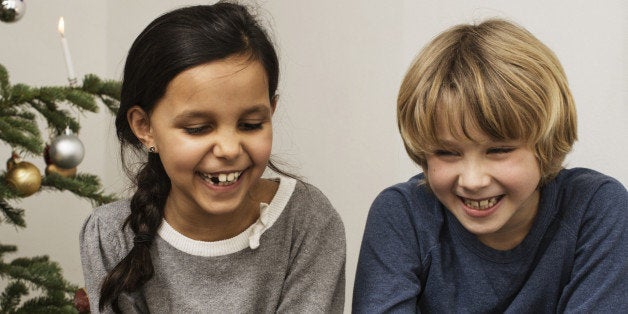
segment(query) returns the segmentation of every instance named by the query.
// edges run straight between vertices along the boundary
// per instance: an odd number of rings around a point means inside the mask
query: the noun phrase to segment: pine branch
[[[61,133],[68,126],[73,132],[77,133],[80,128],[78,123],[75,118],[71,116],[69,112],[65,110],[55,109],[51,109],[51,105],[41,100],[34,100],[29,102],[30,106],[42,115],[47,121],[49,126],[57,130],[57,133]]]
[[[0,139],[14,147],[20,147],[33,154],[40,154],[44,151],[42,148],[43,144],[40,133],[35,121],[33,120],[24,119],[25,115],[11,116],[3,115],[0,119]]]
[[[118,111],[119,107],[119,101],[115,99],[109,98],[111,97],[104,95],[100,95],[102,96],[99,96],[101,100],[106,106],[109,109],[110,113],[114,114]]]
[[[12,253],[17,251],[17,246],[13,245],[4,245],[0,244],[0,266],[3,265],[2,261],[1,257],[2,258],[5,253]],[[1,278],[3,273],[1,270],[0,272],[0,276]]]
[[[24,210],[22,209],[13,207],[3,200],[0,200],[0,209],[5,217],[4,221],[5,221],[9,224],[13,225],[17,227],[25,228],[26,224],[24,218]],[[0,222],[2,222],[2,219],[0,219]]]
[[[78,288],[63,279],[60,266],[55,262],[50,261],[47,255],[29,258],[20,258],[13,260],[10,264],[5,264],[0,261],[0,277],[7,276],[14,279],[0,296],[0,304],[1,313],[77,313],[73,306],[71,297]],[[34,289],[41,290],[45,295],[33,298],[22,303],[22,307],[16,308],[21,302],[21,298],[29,294],[29,285]]]
[[[6,273],[13,278],[24,281],[28,284],[32,285],[32,288],[37,288],[47,290],[58,290],[72,293],[78,288],[66,281],[62,276],[62,271],[58,263],[49,260],[49,256],[37,256],[28,258],[24,257],[14,259],[7,268]]]
[[[5,289],[5,290],[0,296],[0,313],[14,313],[19,305],[22,297],[28,295],[28,288],[23,282],[19,281],[11,281]]]
[[[16,84],[10,87],[7,87],[7,92],[3,95],[6,101],[3,103],[8,104],[14,106],[19,106],[24,104],[35,98],[35,94],[34,89],[24,84]]]
[[[5,67],[0,64],[0,95],[3,99],[8,94],[9,86],[9,76],[7,71]]]
[[[84,110],[96,113],[100,110],[99,109],[95,101],[93,96],[81,90],[76,89],[72,89],[67,93],[66,98],[70,103],[74,105],[81,110]]]
[[[42,87],[33,89],[33,95],[32,99],[39,99],[48,104],[50,110],[57,110],[57,107],[56,103],[65,100],[67,96],[66,97],[68,87],[54,87]]]
[[[67,190],[78,196],[91,200],[93,207],[111,202],[117,199],[114,194],[105,194],[101,189],[101,183],[97,176],[90,174],[80,173],[72,178],[68,178],[55,174],[50,174],[43,177],[42,183],[42,187],[46,187],[62,191]]]
[[[119,107],[118,101],[120,97],[121,90],[121,86],[120,82],[110,80],[104,81],[92,74],[89,74],[84,77],[82,89],[86,92],[91,94],[98,95],[100,99],[106,106],[112,114],[116,114]]]

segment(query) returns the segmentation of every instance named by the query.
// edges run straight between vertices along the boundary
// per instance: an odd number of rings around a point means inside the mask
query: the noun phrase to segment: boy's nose
[[[472,163],[465,165],[459,174],[458,180],[458,184],[460,187],[470,191],[476,191],[481,189],[490,185],[491,179],[490,175],[483,166],[478,164]]]

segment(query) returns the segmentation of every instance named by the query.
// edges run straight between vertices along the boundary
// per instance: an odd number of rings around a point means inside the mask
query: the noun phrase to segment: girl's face
[[[430,186],[437,197],[468,231],[474,234],[485,244],[494,248],[504,250],[512,248],[522,241],[529,231],[537,211],[540,193],[537,188],[541,177],[539,165],[532,149],[527,144],[517,141],[496,142],[476,130],[470,130],[470,136],[477,141],[456,139],[446,127],[440,127],[439,132],[443,146],[427,155],[427,172]]]
[[[250,61],[245,57],[232,57],[191,68],[181,73],[170,82],[164,96],[156,105],[150,117],[151,146],[155,146],[172,185],[165,210],[166,218],[171,216],[173,209],[179,217],[183,216],[192,221],[197,218],[199,222],[208,217],[240,216],[259,209],[259,202],[254,202],[250,192],[256,188],[265,169],[271,153],[272,137],[271,117],[276,104],[270,100],[266,72],[258,61]]]

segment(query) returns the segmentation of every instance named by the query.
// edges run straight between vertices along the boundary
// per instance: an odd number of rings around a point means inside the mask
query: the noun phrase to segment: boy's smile
[[[541,177],[539,165],[532,149],[519,141],[510,141],[496,142],[473,128],[469,134],[474,140],[452,135],[447,128],[439,127],[440,140],[444,146],[428,154],[426,172],[431,189],[444,206],[453,214],[468,231],[474,234],[485,244],[496,249],[504,250],[511,249],[522,241],[529,231],[536,215],[540,194],[537,188]]]

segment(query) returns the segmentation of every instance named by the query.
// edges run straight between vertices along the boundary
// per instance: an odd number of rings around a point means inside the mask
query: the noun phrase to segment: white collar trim
[[[260,246],[260,239],[262,234],[271,227],[283,211],[289,200],[294,190],[297,181],[292,178],[279,175],[279,186],[270,204],[260,203],[260,216],[256,222],[250,226],[244,231],[236,236],[228,239],[212,242],[200,241],[191,239],[178,232],[163,219],[157,233],[161,238],[174,247],[179,250],[192,255],[209,257],[214,256],[220,256],[234,253],[249,247],[254,250]]]

